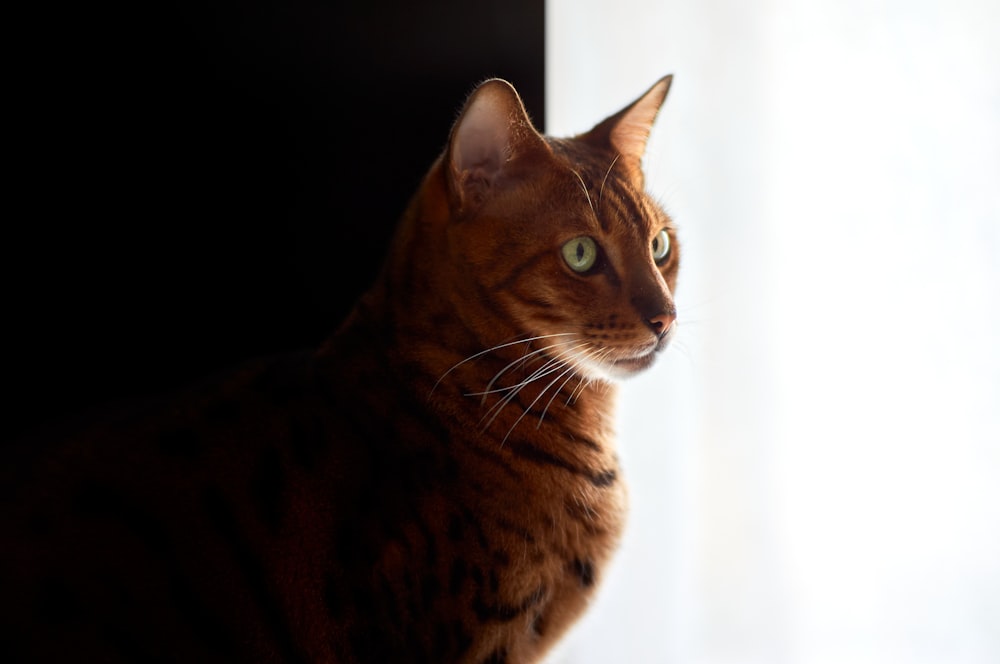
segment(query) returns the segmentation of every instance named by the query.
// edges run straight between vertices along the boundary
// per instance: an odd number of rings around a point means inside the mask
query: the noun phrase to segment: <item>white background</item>
[[[621,456],[633,504],[625,540],[591,610],[551,657],[551,664],[619,663],[1000,663],[1000,3],[990,0],[875,1],[829,0],[547,1],[547,131],[558,136],[580,132],[631,101],[667,72],[676,76],[647,153],[648,188],[676,219],[684,252],[677,298],[683,333],[658,367],[625,384],[620,401]]]

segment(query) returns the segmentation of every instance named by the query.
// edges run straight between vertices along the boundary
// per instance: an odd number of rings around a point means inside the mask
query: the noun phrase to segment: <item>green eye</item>
[[[572,269],[577,272],[585,272],[593,266],[597,258],[597,246],[595,241],[591,238],[587,236],[579,236],[565,243],[562,247],[562,253],[565,260]]]
[[[665,260],[669,253],[670,249],[670,239],[666,228],[659,231],[653,239],[651,247],[653,258],[656,263],[660,263]]]

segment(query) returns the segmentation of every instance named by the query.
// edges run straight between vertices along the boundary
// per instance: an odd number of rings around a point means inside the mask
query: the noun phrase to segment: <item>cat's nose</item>
[[[676,314],[672,312],[669,312],[660,314],[649,319],[649,323],[654,332],[658,336],[662,336],[667,333],[676,320]]]

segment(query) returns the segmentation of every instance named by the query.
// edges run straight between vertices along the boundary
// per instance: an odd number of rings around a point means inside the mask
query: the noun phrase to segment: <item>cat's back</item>
[[[421,533],[420,553],[410,545],[412,523],[428,524],[426,514],[444,513],[441,497],[453,488],[459,471],[442,443],[453,437],[390,363],[385,344],[367,325],[354,319],[319,349],[254,360],[177,392],[152,399],[116,404],[28,436],[11,447],[0,481],[0,523],[6,542],[0,550],[0,661],[59,661],[80,655],[88,661],[211,661],[216,662],[381,661],[382,654],[397,657],[411,633],[387,639],[379,625],[402,619],[396,605],[409,601],[406,588],[429,562],[422,557],[440,533]],[[392,570],[385,579],[372,578],[375,569]]]
[[[339,468],[346,481],[324,481],[330,504],[352,503],[361,472],[350,440],[337,440],[351,434],[331,401],[340,395],[318,373],[313,353],[298,353],[254,361],[168,397],[120,404],[26,437],[11,446],[0,495],[5,543],[0,554],[3,595],[0,649],[38,661],[55,661],[75,652],[112,661],[171,661],[173,652],[214,661],[257,661],[297,659],[292,628],[276,577],[279,548],[285,571],[321,543],[310,535],[320,529],[299,522],[320,466]]]

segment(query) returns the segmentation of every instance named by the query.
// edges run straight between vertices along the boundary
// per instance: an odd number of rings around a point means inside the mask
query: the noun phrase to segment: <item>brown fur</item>
[[[634,103],[585,134],[569,139],[544,138],[534,130],[513,87],[499,79],[485,82],[471,95],[440,158],[434,163],[404,215],[378,280],[335,334],[314,353],[258,361],[160,404],[134,408],[17,462],[4,480],[4,531],[15,535],[3,551],[0,656],[28,655],[32,661],[536,662],[584,611],[617,544],[626,514],[625,490],[615,452],[612,378],[644,369],[667,343],[672,329],[678,256],[672,221],[644,191],[640,161],[651,124],[670,85],[666,77]],[[578,235],[595,239],[600,251],[593,268],[581,274],[570,269],[560,248]],[[650,244],[665,227],[672,251],[659,265],[651,257]]]

